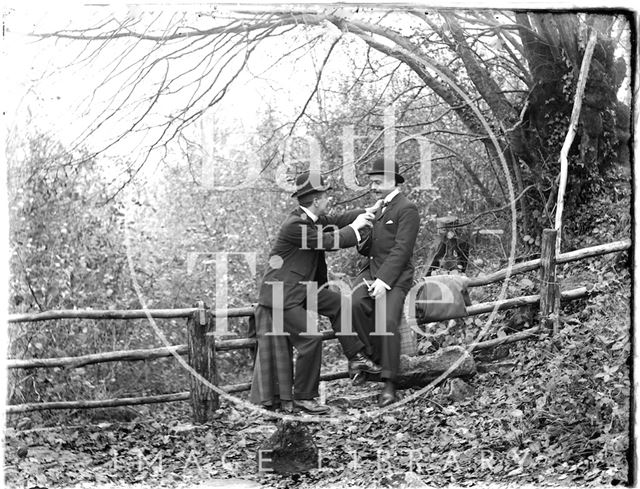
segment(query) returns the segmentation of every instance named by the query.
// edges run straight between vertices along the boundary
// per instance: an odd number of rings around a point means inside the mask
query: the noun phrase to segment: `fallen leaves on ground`
[[[346,379],[329,384],[328,399],[351,399],[349,408],[339,401],[333,406],[334,414],[346,414],[341,422],[308,424],[319,450],[318,468],[302,475],[282,476],[258,471],[258,450],[275,429],[275,420],[248,413],[226,404],[207,425],[192,425],[188,419],[161,419],[48,430],[6,431],[6,485],[13,487],[57,487],[139,483],[159,487],[175,487],[195,485],[214,479],[244,479],[275,487],[346,487],[410,487],[460,485],[465,486],[487,483],[561,485],[591,485],[623,483],[626,479],[625,450],[628,442],[623,432],[593,433],[568,398],[556,403],[551,397],[542,404],[536,402],[543,394],[522,378],[535,374],[537,365],[533,364],[485,372],[474,378],[475,395],[462,402],[451,403],[438,388],[398,408],[374,417],[364,415],[375,405],[376,383],[353,388]]]

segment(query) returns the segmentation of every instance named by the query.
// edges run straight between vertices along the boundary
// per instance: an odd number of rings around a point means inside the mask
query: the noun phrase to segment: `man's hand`
[[[369,296],[373,298],[373,299],[377,299],[387,293],[388,287],[380,279],[376,278],[374,282],[370,285],[368,289],[369,293]]]
[[[374,213],[381,207],[384,201],[383,199],[378,199],[380,200],[376,201],[374,205],[365,209],[366,212],[374,214],[372,213]]]
[[[371,220],[375,217],[373,213],[365,212],[365,213],[358,215],[355,220],[350,225],[356,229],[361,229],[365,227],[371,227],[372,225]]]

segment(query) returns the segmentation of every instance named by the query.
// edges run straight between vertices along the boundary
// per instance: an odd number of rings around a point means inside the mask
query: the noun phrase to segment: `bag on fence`
[[[435,322],[467,316],[466,306],[471,305],[471,301],[468,290],[468,277],[459,275],[441,275],[426,277],[422,279],[423,284],[417,294],[415,306],[415,313],[417,322],[422,323]]]

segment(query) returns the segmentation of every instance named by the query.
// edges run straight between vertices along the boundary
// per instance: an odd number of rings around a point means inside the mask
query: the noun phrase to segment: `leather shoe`
[[[325,405],[321,405],[314,399],[310,399],[308,400],[295,400],[294,405],[304,411],[310,414],[320,415],[328,413],[331,409]]]
[[[377,374],[381,373],[382,369],[381,367],[368,358],[363,354],[359,351],[349,362],[348,367],[349,375],[354,376],[358,372],[366,372],[372,374]]]
[[[294,412],[293,401],[289,400],[281,400],[283,401],[278,401],[274,404],[267,404],[263,405],[263,408],[269,411],[278,412],[289,413],[289,414]]]
[[[385,407],[390,405],[396,402],[395,384],[394,386],[391,382],[387,382],[384,387],[379,397],[378,402],[379,407]]]

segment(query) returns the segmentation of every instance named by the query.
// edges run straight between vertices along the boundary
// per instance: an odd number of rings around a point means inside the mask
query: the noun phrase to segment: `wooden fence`
[[[73,357],[9,359],[6,366],[11,369],[51,368],[56,367],[75,368],[103,362],[148,360],[176,355],[187,355],[189,365],[201,376],[213,385],[217,385],[216,352],[253,348],[257,345],[255,338],[220,339],[208,334],[215,326],[215,317],[250,317],[253,313],[253,306],[233,309],[211,311],[200,301],[195,307],[180,309],[126,310],[63,310],[9,315],[8,322],[13,323],[77,318],[122,320],[152,318],[187,318],[188,344],[157,348],[104,352]],[[492,302],[471,305],[467,309],[469,316],[489,313],[496,308],[501,310],[536,304],[540,304],[541,321],[539,325],[505,337],[475,343],[467,346],[477,349],[485,349],[534,337],[540,330],[553,324],[556,330],[560,301],[574,300],[588,296],[590,292],[584,287],[560,292],[556,279],[556,265],[580,260],[590,257],[628,250],[632,245],[629,239],[556,255],[555,248],[555,231],[545,230],[543,234],[541,258],[517,264],[510,269],[510,276],[540,269],[540,294],[523,296]],[[219,396],[193,375],[190,375],[190,390],[176,393],[148,396],[95,400],[30,403],[6,406],[6,413],[21,413],[40,410],[99,408],[190,400],[194,421],[199,423],[206,422],[219,405]],[[468,286],[475,287],[496,283],[505,279],[509,273],[506,269],[485,276],[470,278]],[[224,391],[230,393],[250,390],[248,382],[220,387]],[[347,371],[322,374],[321,380],[329,381],[348,377]],[[335,338],[334,331],[323,331],[323,341]]]

